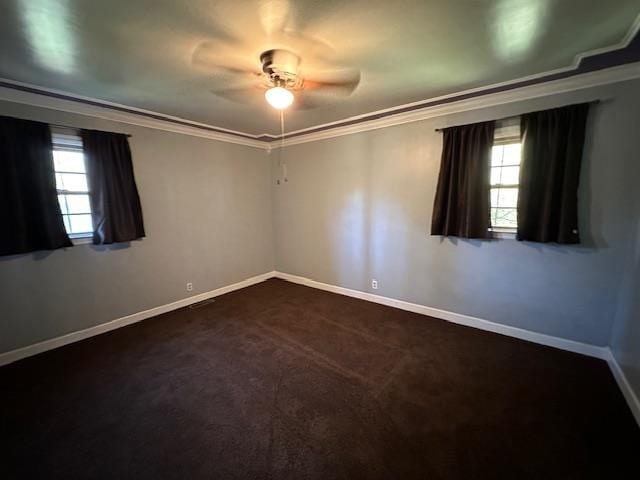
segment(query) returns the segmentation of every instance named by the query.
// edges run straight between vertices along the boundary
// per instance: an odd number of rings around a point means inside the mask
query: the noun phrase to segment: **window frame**
[[[522,142],[520,131],[520,117],[516,116],[501,120],[496,122],[496,126],[492,148],[496,146],[503,146],[517,144],[521,144]],[[503,239],[516,239],[517,233],[517,225],[515,228],[507,227],[494,227],[489,227],[492,238]],[[489,190],[497,188],[517,188],[519,194],[520,183],[512,184],[492,184],[489,177]],[[489,169],[490,174],[493,167],[490,162]],[[493,209],[493,204],[490,199],[490,208]]]
[[[64,173],[71,174],[83,174],[88,183],[86,168],[86,159],[84,159],[84,150],[81,138],[78,130],[71,128],[51,126],[52,146],[52,160],[54,163],[54,174]],[[68,172],[56,169],[53,155],[55,151],[60,151],[79,152],[83,154],[83,159],[85,163],[85,172]],[[86,244],[92,243],[94,231],[89,232],[75,233],[66,232],[73,245]],[[88,186],[86,192],[63,190],[58,189],[56,180],[56,192],[57,196],[62,195],[68,196],[69,195],[86,195],[90,197],[91,192]],[[75,214],[63,214],[61,208],[61,216],[67,216]]]

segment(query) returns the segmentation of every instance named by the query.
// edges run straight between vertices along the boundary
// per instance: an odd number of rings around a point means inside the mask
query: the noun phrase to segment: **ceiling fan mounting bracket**
[[[272,49],[264,52],[259,56],[262,64],[262,70],[272,85],[289,89],[296,89],[301,87],[303,83],[299,73],[300,58],[295,54],[287,50],[279,49]]]

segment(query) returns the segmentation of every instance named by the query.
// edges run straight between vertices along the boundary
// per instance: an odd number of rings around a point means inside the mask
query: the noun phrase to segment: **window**
[[[82,141],[75,131],[64,129],[52,129],[53,151],[54,166],[58,199],[66,230],[69,237],[73,239],[91,237],[93,232],[89,195]]]
[[[496,127],[492,152],[490,171],[491,215],[491,230],[495,232],[515,233],[517,229],[517,208],[521,151],[521,144],[519,124],[519,118],[512,118],[498,123]]]

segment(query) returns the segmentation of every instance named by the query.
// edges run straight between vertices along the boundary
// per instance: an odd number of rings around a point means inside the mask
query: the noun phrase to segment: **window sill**
[[[90,244],[94,241],[92,236],[83,236],[81,237],[70,237],[71,242],[74,246],[77,245]]]
[[[515,240],[516,238],[516,230],[504,229],[497,229],[495,230],[491,230],[491,237],[495,239],[502,239]]]

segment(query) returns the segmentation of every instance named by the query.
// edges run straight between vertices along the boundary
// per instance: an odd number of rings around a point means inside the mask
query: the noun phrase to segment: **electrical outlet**
[[[189,282],[186,285],[186,290],[189,292],[193,291],[193,283]]]
[[[378,287],[378,281],[376,279],[372,279],[371,284],[372,289],[377,289]]]

